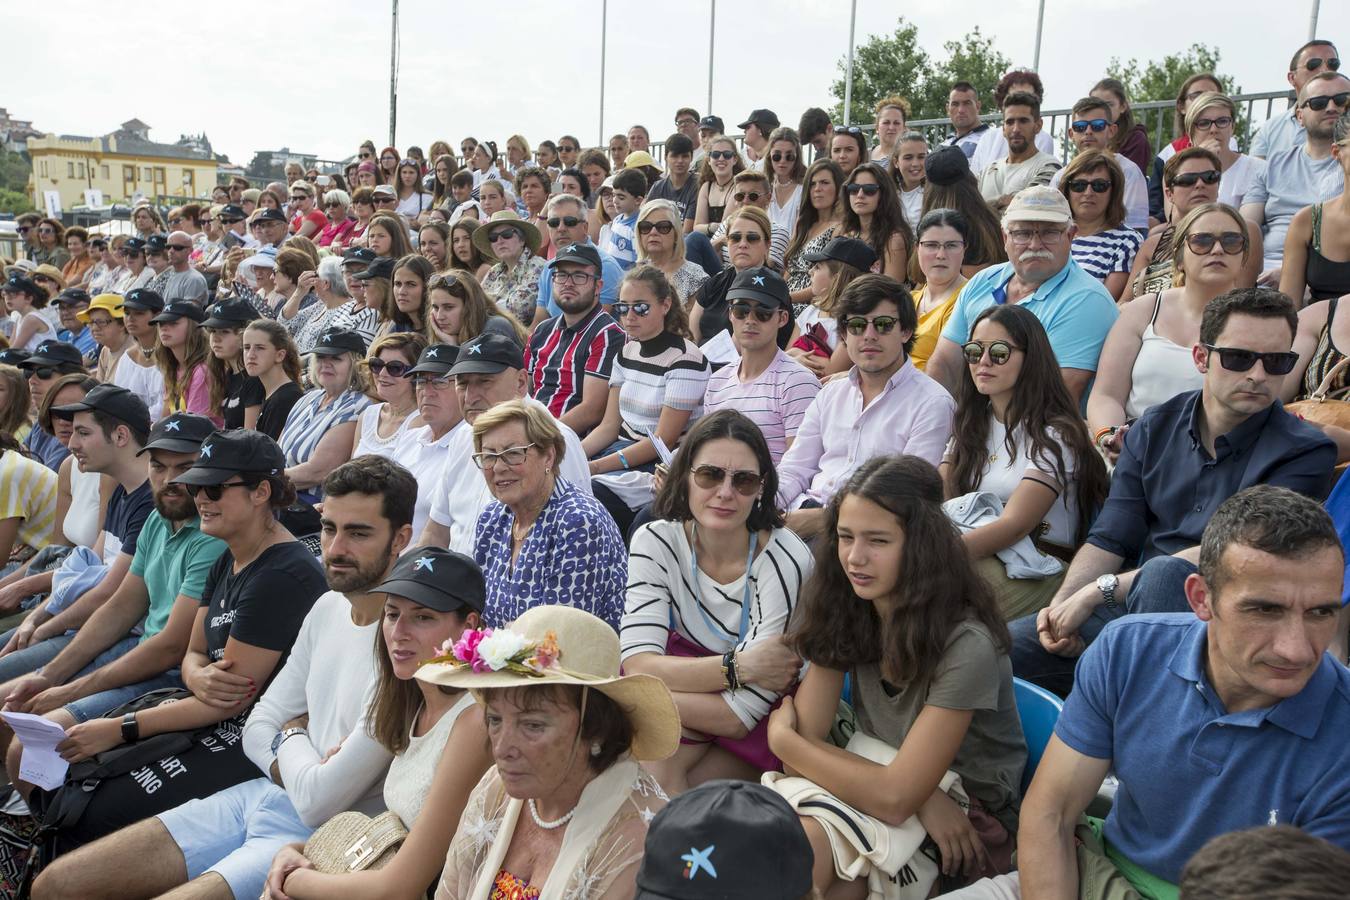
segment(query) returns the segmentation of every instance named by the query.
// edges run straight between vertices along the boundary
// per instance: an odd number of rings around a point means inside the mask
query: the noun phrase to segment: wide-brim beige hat
[[[537,253],[542,241],[541,235],[537,227],[522,218],[513,210],[500,210],[492,214],[490,218],[482,223],[472,236],[472,242],[487,258],[498,261],[488,237],[501,224],[509,224],[521,231],[526,247],[533,253]]]
[[[511,624],[497,631],[508,632],[520,650],[508,660],[494,659],[495,669],[475,649],[480,671],[467,662],[442,657],[421,666],[415,676],[428,683],[474,691],[490,689],[555,684],[578,685],[600,691],[620,706],[633,727],[632,756],[639,760],[661,760],[669,757],[678,749],[681,730],[679,714],[670,691],[660,679],[644,674],[620,675],[620,646],[617,634],[605,622],[585,611],[565,606],[539,606],[527,611]],[[538,648],[557,652],[532,665],[521,659],[539,660]]]

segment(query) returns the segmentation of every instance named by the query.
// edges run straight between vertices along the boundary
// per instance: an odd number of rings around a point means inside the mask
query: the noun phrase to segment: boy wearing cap
[[[85,374],[84,360],[78,349],[72,345],[52,339],[44,341],[25,359],[18,365],[27,377],[34,408],[40,410],[48,390],[63,376],[71,374]],[[69,454],[69,449],[39,423],[35,423],[24,441],[24,446],[28,451],[54,471],[59,471],[60,465]]]
[[[749,156],[753,161],[748,168],[758,171],[764,171],[764,156],[767,149],[769,134],[781,124],[777,115],[770,109],[755,109],[744,122],[738,124],[744,134],[744,141]]]
[[[89,293],[81,288],[68,288],[56,296],[55,304],[61,328],[56,332],[57,339],[74,345],[81,352],[86,366],[91,367],[95,364],[98,348],[92,335],[79,314],[89,307],[91,300]]]

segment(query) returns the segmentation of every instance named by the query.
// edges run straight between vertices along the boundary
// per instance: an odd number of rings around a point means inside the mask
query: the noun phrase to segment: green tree
[[[1242,91],[1231,76],[1219,72],[1220,52],[1217,48],[1197,43],[1185,50],[1142,65],[1135,58],[1123,63],[1114,56],[1107,67],[1107,74],[1119,80],[1125,85],[1132,105],[1148,101],[1174,101],[1186,79],[1197,73],[1208,72],[1216,75],[1224,92],[1230,96]],[[1173,106],[1158,110],[1140,111],[1135,116],[1148,130],[1151,142],[1156,142],[1160,118],[1162,134],[1170,138],[1173,134]],[[1235,125],[1235,134],[1246,135],[1245,116],[1239,114],[1239,121]]]
[[[26,193],[31,173],[31,163],[25,155],[0,148],[0,189],[16,192],[22,195]]]
[[[22,191],[15,191],[0,187],[0,213],[9,213],[16,214],[32,211],[34,208],[27,194]]]
[[[964,80],[975,87],[985,113],[993,111],[993,94],[1002,75],[1011,68],[1011,61],[996,49],[992,39],[983,35],[978,26],[958,41],[949,41],[944,44],[945,57],[925,80],[923,102],[916,105],[914,118],[938,118],[946,115],[946,105],[951,85]]]

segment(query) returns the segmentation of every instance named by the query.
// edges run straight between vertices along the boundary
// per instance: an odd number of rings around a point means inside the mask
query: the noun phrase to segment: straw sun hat
[[[520,217],[514,210],[500,210],[495,213],[476,230],[471,239],[473,244],[488,258],[496,261],[497,257],[493,251],[489,236],[497,230],[501,225],[508,224],[514,227],[521,233],[523,241],[532,254],[537,253],[542,242],[542,237],[536,226]]]
[[[422,666],[415,675],[428,683],[475,691],[541,685],[579,685],[601,692],[619,705],[633,727],[632,756],[639,760],[660,760],[671,756],[679,746],[680,720],[672,696],[662,681],[652,675],[620,675],[620,647],[617,634],[605,622],[586,612],[567,606],[533,607],[505,628],[467,631],[450,652]]]

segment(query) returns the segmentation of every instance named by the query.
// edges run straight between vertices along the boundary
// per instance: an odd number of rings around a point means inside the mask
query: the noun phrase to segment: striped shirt
[[[602,242],[602,249],[611,255],[625,271],[633,267],[637,260],[636,235],[637,212],[630,215],[620,215],[611,221],[606,241]]]
[[[781,350],[777,350],[775,357],[766,369],[752,381],[744,382],[739,375],[739,366],[727,365],[712,373],[705,397],[705,414],[721,409],[733,409],[751,419],[760,429],[766,439],[775,465],[780,461],[787,448],[787,440],[794,437],[807,409],[821,389],[821,383],[809,370]]]
[[[27,457],[20,452],[8,451],[0,454],[0,519],[19,518],[15,548],[22,544],[39,550],[52,542],[55,537],[57,494],[57,473],[41,462]]]
[[[356,420],[360,413],[371,401],[367,396],[357,391],[346,391],[326,405],[322,405],[327,395],[323,389],[317,388],[311,390],[296,402],[287,418],[278,443],[286,455],[286,466],[291,467],[308,461],[323,437],[332,427]]]
[[[623,346],[615,361],[609,386],[619,388],[619,404],[622,422],[621,435],[636,441],[646,437],[657,427],[663,407],[691,412],[689,425],[700,416],[711,367],[694,343],[677,335],[665,331],[657,337],[645,342],[631,341]]]
[[[541,323],[531,334],[526,359],[527,369],[530,375],[532,396],[545,405],[556,418],[581,403],[583,380],[588,376],[604,378],[608,383],[615,359],[625,340],[625,334],[612,317],[597,303],[588,315],[572,326],[567,325],[565,317],[560,315]]]
[[[745,635],[739,634],[745,597],[746,574],[727,584],[716,582],[701,569],[695,571],[685,529],[681,523],[658,519],[642,526],[632,535],[625,606],[620,629],[621,655],[624,660],[641,653],[665,654],[672,622],[680,635],[715,656],[784,634],[812,565],[812,555],[806,544],[787,528],[775,529],[757,555],[749,571],[751,606]],[[721,697],[747,729],[753,729],[779,696],[754,684],[737,691],[721,691]],[[691,579],[698,578],[697,595]]]
[[[1131,272],[1134,259],[1142,243],[1142,238],[1138,232],[1128,228],[1115,228],[1091,235],[1074,237],[1071,248],[1072,258],[1085,272],[1102,281],[1115,272]]]
[[[302,353],[309,353],[321,334],[330,329],[352,330],[358,332],[369,345],[373,340],[380,319],[376,309],[358,306],[355,300],[349,300],[329,310],[323,303],[315,303],[299,310],[295,316],[289,319],[279,316],[277,320],[286,327],[296,342],[298,350]]]

